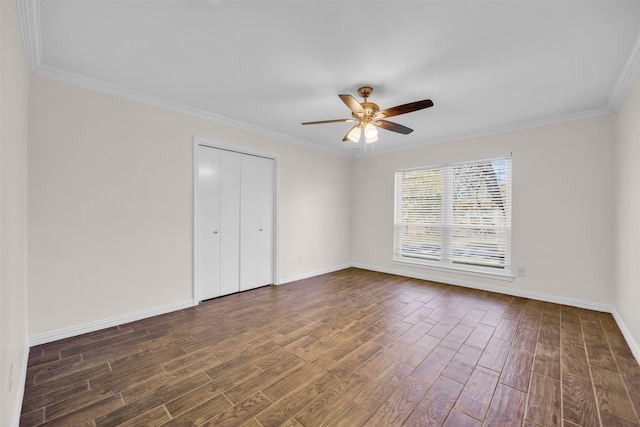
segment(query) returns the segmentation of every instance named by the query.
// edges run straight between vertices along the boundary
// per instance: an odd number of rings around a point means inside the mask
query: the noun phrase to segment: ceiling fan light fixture
[[[378,133],[376,128],[374,124],[370,122],[365,126],[364,130],[366,143],[372,143],[378,140]]]
[[[357,125],[351,128],[343,138],[342,141],[346,141],[359,142],[361,136],[364,128],[366,143],[372,143],[378,141],[378,127],[382,128],[386,130],[406,135],[411,133],[414,129],[386,120],[386,118],[413,112],[419,110],[433,106],[433,102],[429,99],[422,100],[400,105],[382,110],[380,110],[377,104],[368,102],[368,97],[370,96],[373,89],[367,85],[358,89],[358,94],[364,98],[364,102],[358,102],[353,96],[346,94],[339,94],[338,96],[351,111],[352,118],[316,121],[310,122],[303,122],[302,125],[322,124],[359,121]]]
[[[347,139],[353,142],[358,142],[360,138],[361,134],[361,130],[360,126],[354,126],[348,134]]]

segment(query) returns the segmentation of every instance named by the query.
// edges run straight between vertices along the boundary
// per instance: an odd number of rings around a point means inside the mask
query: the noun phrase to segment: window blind
[[[434,167],[395,171],[395,238],[394,259],[472,270],[485,269],[510,271],[511,214],[511,158],[503,158]]]

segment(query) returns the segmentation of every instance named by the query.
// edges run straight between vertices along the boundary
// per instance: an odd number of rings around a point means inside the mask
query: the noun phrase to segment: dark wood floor
[[[640,370],[611,315],[548,303],[361,270],[349,269],[277,287],[266,287],[205,302],[196,307],[32,348],[30,355],[21,425],[92,426],[361,426],[402,425],[413,426],[640,426]]]

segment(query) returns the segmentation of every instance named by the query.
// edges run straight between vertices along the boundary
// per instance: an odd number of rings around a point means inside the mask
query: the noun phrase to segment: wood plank
[[[365,422],[370,415],[371,414],[353,402],[350,402],[343,407],[326,422],[326,426],[339,427],[345,427],[362,426],[366,425]]]
[[[547,323],[543,321],[540,326],[539,331],[538,341],[549,345],[556,346],[560,346],[561,329],[559,323]]]
[[[408,417],[425,394],[430,387],[422,381],[410,377],[399,387],[391,395],[366,422],[370,425],[401,426]]]
[[[337,386],[322,393],[318,398],[295,414],[294,418],[298,420],[305,426],[323,425],[332,414],[336,413],[349,401],[364,389],[364,387],[372,381],[365,376],[356,376],[351,382],[343,381]]]
[[[164,424],[170,420],[171,418],[163,406],[159,406],[126,422],[119,425],[119,427],[137,427],[141,426],[150,427],[157,427]]]
[[[123,406],[122,398],[120,394],[115,394],[102,400],[82,407],[61,417],[53,419],[47,416],[46,409],[45,410],[45,425],[50,426],[65,426],[88,425],[92,425],[94,418],[103,416]]]
[[[440,342],[440,339],[431,336],[427,334],[421,338],[418,342],[411,346],[409,350],[399,357],[398,360],[408,365],[416,367],[437,347]]]
[[[596,342],[589,340],[585,340],[585,346],[586,348],[590,366],[609,370],[613,372],[618,372],[618,369],[616,361],[607,342]]]
[[[495,327],[481,323],[475,328],[466,341],[465,344],[481,349],[484,349],[490,340],[495,330]]]
[[[447,335],[439,344],[457,351],[467,340],[471,334],[475,330],[472,327],[460,324],[457,324]]]
[[[206,401],[173,419],[164,425],[165,427],[193,426],[200,425],[212,419],[234,405],[222,394],[219,394],[214,397]]]
[[[561,356],[560,347],[541,342],[537,342],[535,349],[533,369],[533,372],[551,377],[559,380],[561,376]]]
[[[413,345],[434,326],[430,324],[425,322],[417,322],[407,329],[403,334],[398,337],[398,341],[409,345]]]
[[[505,318],[502,318],[495,329],[492,337],[500,339],[507,341],[511,341],[514,337],[517,330],[518,321]]]
[[[624,419],[632,420],[637,422],[638,419],[633,407],[621,376],[617,373],[612,372],[608,370],[595,367],[591,368],[597,403],[601,414],[604,412]]]
[[[232,387],[224,391],[225,396],[235,404],[257,394],[260,391],[270,386],[274,383],[301,369],[306,364],[302,360],[292,355],[288,357],[246,380],[238,383]]]
[[[457,410],[479,420],[484,420],[489,407],[499,379],[499,374],[489,369],[479,366],[473,372],[465,386],[455,406]]]
[[[156,407],[181,396],[192,390],[210,382],[210,378],[204,374],[200,374],[174,383],[160,389],[154,393],[148,395],[123,406],[95,419],[96,425],[101,426],[109,426],[114,427]]]
[[[531,379],[531,386],[527,404],[525,419],[537,425],[546,426],[560,425],[562,423],[561,396],[561,390],[560,381],[556,379],[535,373],[533,373]]]
[[[602,426],[629,427],[638,427],[639,423],[638,422],[627,419],[610,414],[606,412],[602,412],[601,415]]]
[[[217,427],[232,427],[240,425],[250,420],[264,409],[268,407],[272,402],[259,392],[256,395],[249,397],[230,408],[224,411],[203,424],[204,426]]]
[[[562,385],[563,399],[563,415],[564,419],[580,426],[599,426],[598,412],[594,395],[592,384],[590,380],[568,373],[563,373],[563,381]]]
[[[472,327],[476,327],[482,319],[486,314],[486,311],[478,308],[473,308],[460,320],[460,324]]]
[[[584,340],[580,323],[576,323],[566,322],[563,317],[561,324],[560,334],[561,340],[563,344],[568,344],[576,346],[584,346]]]
[[[306,383],[311,379],[316,377],[324,373],[324,368],[316,363],[309,363],[302,366],[298,367],[293,371],[263,388],[262,389],[263,394],[272,401],[276,401],[281,399],[302,385]]]
[[[416,378],[421,380],[429,384],[434,384],[440,375],[448,365],[451,360],[456,353],[456,351],[445,347],[437,346],[414,371],[411,375]]]
[[[587,358],[586,351],[583,346],[577,346],[570,344],[564,344],[562,347],[562,356],[561,354],[562,364],[561,368],[563,373],[566,373],[584,378],[590,378],[591,376],[589,366],[589,362]]]
[[[358,367],[374,356],[380,351],[382,347],[374,341],[368,341],[363,344],[354,350],[347,356],[338,361],[335,367],[330,368],[329,372],[341,378],[346,378],[348,375],[357,370]]]
[[[466,382],[472,373],[482,353],[482,350],[475,347],[472,347],[465,344],[454,356],[442,373],[443,376],[463,384]]]
[[[533,359],[533,355],[530,351],[519,349],[514,349],[513,346],[508,356],[502,371],[500,382],[513,388],[526,392],[529,386],[529,381],[532,368]]]
[[[512,427],[521,426],[524,417],[526,394],[519,390],[506,386],[502,384],[498,384],[487,415],[484,425],[489,426]]]
[[[456,382],[443,377],[440,377],[430,389],[422,400],[417,406],[405,423],[406,426],[439,426],[443,425],[449,413],[456,401],[462,389],[462,385]]]
[[[387,399],[389,395],[407,379],[413,370],[413,368],[402,363],[397,362],[390,370],[384,373],[376,380],[366,385],[363,390],[352,400],[357,404],[369,412],[374,412]]]
[[[481,427],[482,423],[481,422],[453,409],[449,415],[443,427]]]
[[[341,382],[339,378],[332,374],[326,373],[326,374],[316,378],[312,383],[300,390],[291,394],[291,398],[280,400],[274,403],[255,418],[265,427],[279,426],[327,390],[331,389]]]
[[[498,372],[501,372],[509,352],[511,346],[510,342],[492,337],[485,348],[478,362],[478,364]]]

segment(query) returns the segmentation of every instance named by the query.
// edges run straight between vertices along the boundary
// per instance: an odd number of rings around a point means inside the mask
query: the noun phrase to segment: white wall
[[[28,81],[16,5],[15,1],[0,1],[0,426],[16,425],[20,413],[28,346],[27,339],[27,308],[26,303],[27,281],[26,257],[27,247],[27,115]],[[13,363],[13,378],[8,376]],[[8,385],[12,379],[13,385],[10,391]]]
[[[616,219],[616,232],[615,263],[617,294],[615,305],[619,315],[636,344],[640,346],[640,311],[637,306],[640,301],[640,119],[640,77],[637,77],[635,82],[616,116],[615,125],[615,177],[617,214]],[[640,353],[636,347],[636,358],[640,358]]]
[[[349,198],[350,159],[163,109],[33,75],[30,80],[29,167],[29,336],[49,336],[56,331],[70,332],[69,328],[98,322],[162,307],[171,308],[192,301],[193,153],[193,135],[223,144],[276,155],[279,169],[279,265],[280,281],[337,268],[350,262],[349,209],[343,209]]]
[[[554,299],[596,308],[614,303],[612,278],[614,201],[613,190],[613,118],[605,117],[583,120],[385,154],[358,158],[354,163],[353,246],[353,260],[356,264],[379,270],[438,280],[450,283],[497,289],[505,287],[508,293],[545,298],[550,295]],[[512,260],[514,267],[525,267],[525,275],[509,282],[397,265],[392,263],[393,249],[393,220],[394,172],[397,168],[495,157],[510,153],[513,158]]]

